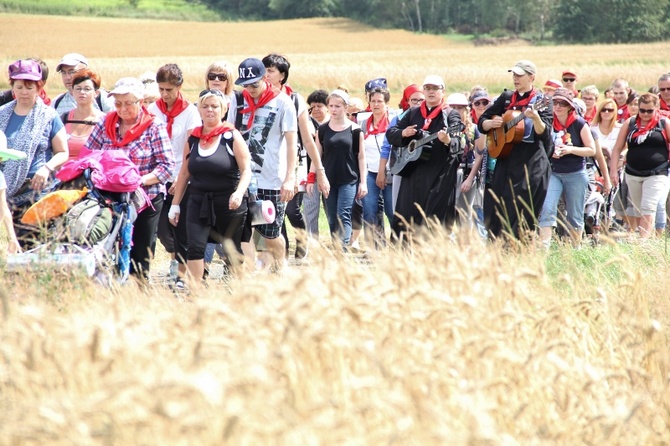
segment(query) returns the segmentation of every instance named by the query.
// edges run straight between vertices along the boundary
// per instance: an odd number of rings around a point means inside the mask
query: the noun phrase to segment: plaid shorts
[[[257,192],[257,198],[260,200],[270,200],[274,204],[276,212],[276,217],[273,223],[255,226],[256,231],[265,238],[270,239],[274,239],[280,236],[285,214],[286,203],[281,201],[280,190],[264,189],[259,188]]]

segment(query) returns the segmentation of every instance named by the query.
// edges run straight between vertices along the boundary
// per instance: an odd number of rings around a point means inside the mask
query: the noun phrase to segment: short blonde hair
[[[232,72],[229,65],[226,61],[218,61],[213,63],[207,68],[205,76],[205,89],[209,89],[209,79],[206,77],[211,73],[225,73],[228,79],[226,85],[225,90],[222,92],[228,97],[232,92],[233,85]]]

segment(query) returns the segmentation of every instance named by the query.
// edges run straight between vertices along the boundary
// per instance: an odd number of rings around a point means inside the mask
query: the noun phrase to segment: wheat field
[[[292,63],[290,83],[305,95],[317,88],[333,89],[342,83],[359,96],[367,79],[385,76],[394,94],[392,102],[397,104],[402,88],[411,83],[420,83],[427,74],[443,75],[449,91],[469,90],[475,84],[486,85],[494,93],[511,86],[508,70],[518,59],[532,59],[538,66],[537,83],[542,84],[548,78],[559,78],[563,69],[569,68],[578,71],[580,86],[595,84],[603,90],[616,78],[626,78],[638,91],[646,91],[662,74],[670,70],[667,58],[669,42],[629,45],[591,45],[533,46],[523,43],[505,46],[474,47],[471,42],[450,40],[440,36],[419,35],[397,30],[378,30],[344,19],[313,19],[267,22],[197,23],[150,20],[39,16],[0,14],[0,38],[5,44],[0,51],[0,63],[7,65],[18,58],[34,56],[42,57],[53,70],[64,53],[79,52],[90,58],[91,67],[99,71],[107,88],[111,87],[118,78],[155,70],[165,63],[177,63],[185,73],[184,90],[193,97],[204,87],[204,73],[208,65],[217,60],[227,60],[235,68],[246,57],[262,57],[271,52],[285,54]],[[51,93],[61,92],[63,88],[58,75],[53,72],[47,87]]]
[[[380,445],[670,445],[670,318],[667,239],[628,244],[611,241],[578,250],[560,245],[549,251],[485,244],[464,234],[451,235],[435,227],[430,233],[417,234],[411,249],[374,252],[366,258],[339,255],[325,247],[313,247],[307,264],[290,268],[279,275],[263,274],[228,280],[212,280],[209,288],[182,300],[157,281],[146,291],[131,284],[105,289],[76,274],[50,270],[0,275],[0,445]],[[342,20],[301,20],[296,22],[211,24],[0,15],[1,61],[39,54],[53,67],[64,52],[81,51],[107,80],[142,72],[173,61],[184,68],[188,91],[196,91],[206,65],[221,58],[233,61],[273,51],[285,52],[295,66],[290,79],[305,90],[345,83],[355,90],[371,77],[385,75],[396,90],[432,71],[443,75],[450,85],[465,88],[474,82],[501,86],[507,83],[506,67],[522,56],[534,59],[547,78],[568,64],[595,81],[621,75],[640,88],[666,70],[667,43],[632,46],[479,48],[433,36],[415,36],[401,31],[378,31]],[[53,76],[48,91],[58,91],[58,75]]]

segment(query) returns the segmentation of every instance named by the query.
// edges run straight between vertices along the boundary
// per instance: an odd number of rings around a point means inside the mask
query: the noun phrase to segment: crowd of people
[[[204,72],[204,89],[193,104],[182,95],[183,73],[175,63],[166,64],[153,73],[119,79],[109,92],[102,89],[102,79],[82,54],[69,53],[56,66],[66,92],[51,100],[44,88],[50,70],[37,57],[18,60],[7,67],[11,89],[0,94],[0,143],[26,154],[24,159],[4,159],[0,168],[0,216],[9,239],[8,251],[19,252],[26,247],[20,217],[26,209],[56,184],[54,173],[69,159],[81,158],[97,150],[123,150],[138,168],[149,203],[134,222],[131,273],[146,280],[157,239],[171,256],[170,273],[178,287],[195,286],[206,276],[215,251],[219,253],[232,273],[259,268],[282,269],[287,263],[289,242],[284,219],[288,219],[296,234],[294,257],[305,258],[318,235],[318,217],[323,203],[334,247],[345,251],[357,249],[362,228],[366,249],[382,249],[389,242],[403,244],[417,235],[416,229],[438,226],[469,228],[486,239],[509,238],[540,241],[540,246],[549,246],[561,225],[570,242],[579,246],[584,235],[586,201],[599,185],[617,215],[612,223],[646,238],[665,229],[668,192],[668,143],[670,104],[670,74],[663,74],[648,93],[639,94],[623,79],[615,79],[603,94],[592,84],[579,90],[577,74],[571,69],[541,85],[534,62],[520,59],[509,70],[511,88],[495,95],[479,84],[467,92],[449,92],[443,77],[428,73],[421,84],[410,84],[403,90],[398,109],[391,106],[391,93],[384,77],[367,81],[363,100],[351,97],[346,86],[312,92],[305,98],[289,87],[290,62],[283,55],[271,54],[262,59],[246,58],[234,71],[226,61],[213,62]],[[251,211],[259,201],[273,203],[274,221],[257,223]]]

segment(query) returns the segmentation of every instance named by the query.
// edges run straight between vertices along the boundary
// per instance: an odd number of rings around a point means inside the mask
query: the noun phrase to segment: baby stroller
[[[130,254],[133,223],[137,215],[137,206],[141,206],[145,199],[141,192],[139,174],[134,166],[137,178],[134,192],[126,191],[122,192],[105,190],[106,189],[132,188],[132,186],[108,187],[100,179],[100,170],[105,163],[94,162],[90,163],[75,159],[76,167],[65,165],[59,174],[59,178],[66,179],[59,186],[60,190],[81,190],[86,193],[75,205],[64,214],[34,229],[43,234],[37,246],[23,253],[9,255],[7,261],[7,271],[18,271],[28,268],[37,268],[52,267],[67,271],[77,269],[104,285],[110,285],[115,281],[121,284],[128,279],[130,268]],[[105,152],[99,152],[96,158],[106,157]],[[132,164],[124,152],[122,156]]]
[[[607,227],[609,223],[609,219],[607,213],[611,207],[607,205],[607,201],[603,194],[604,192],[604,183],[601,177],[597,177],[585,203],[584,216],[584,231],[586,235],[596,235],[600,233],[603,224]]]

